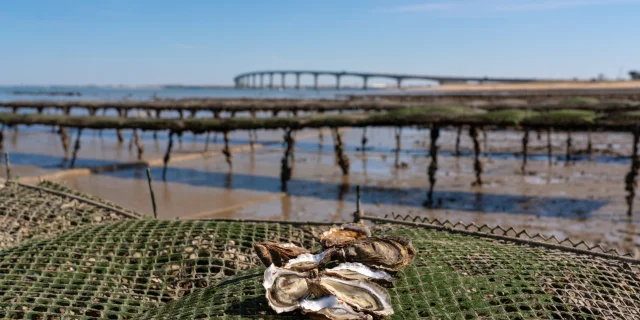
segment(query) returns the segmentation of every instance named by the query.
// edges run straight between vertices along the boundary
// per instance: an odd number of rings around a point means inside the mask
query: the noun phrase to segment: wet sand
[[[574,156],[575,162],[568,166],[564,162],[566,133],[552,134],[554,158],[552,167],[547,162],[545,132],[538,141],[535,131],[531,133],[526,175],[520,173],[522,132],[506,131],[488,131],[487,158],[483,156],[485,185],[474,188],[472,143],[466,131],[461,138],[462,157],[456,158],[453,154],[456,130],[442,130],[439,141],[439,168],[437,172],[433,208],[423,206],[429,184],[427,175],[429,131],[405,128],[402,135],[401,149],[396,158],[394,128],[369,128],[366,153],[360,150],[361,129],[344,130],[343,137],[351,164],[351,174],[345,178],[336,164],[330,132],[324,129],[324,143],[320,150],[317,129],[297,133],[293,177],[287,184],[287,194],[281,191],[280,170],[282,154],[282,131],[259,131],[259,144],[251,152],[246,131],[231,134],[231,145],[242,150],[233,153],[233,169],[229,168],[220,152],[222,139],[209,144],[210,157],[197,156],[204,150],[204,135],[193,140],[190,134],[185,135],[181,146],[176,142],[167,174],[167,181],[162,181],[162,163],[156,161],[152,168],[159,217],[165,219],[186,218],[248,218],[327,221],[350,221],[355,207],[355,185],[361,184],[363,209],[369,214],[381,216],[392,213],[417,215],[434,219],[471,222],[478,224],[499,225],[602,244],[609,247],[618,247],[640,256],[640,199],[635,201],[636,215],[630,219],[626,216],[624,178],[630,166],[631,135],[615,133],[592,133],[592,142],[595,153],[590,162],[586,155]],[[144,169],[140,167],[95,174],[60,178],[60,182],[72,188],[93,194],[149,215],[152,211]],[[12,154],[12,171],[24,176],[45,174],[60,170],[63,152],[58,137],[48,132],[22,132],[14,139],[7,134],[4,148]],[[77,165],[89,166],[136,161],[136,149],[128,150],[128,132],[123,144],[119,146],[114,133],[104,133],[102,137],[88,132],[83,137]],[[150,160],[161,158],[166,148],[166,134],[160,134],[157,144],[150,133],[144,133],[143,140],[146,148],[144,158]],[[573,150],[586,150],[586,134],[573,133]],[[180,155],[196,155],[181,162]],[[4,164],[0,169],[4,175]]]

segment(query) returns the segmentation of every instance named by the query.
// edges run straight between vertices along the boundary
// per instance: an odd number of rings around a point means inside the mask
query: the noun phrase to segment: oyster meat
[[[285,269],[289,269],[297,271],[308,271],[316,269],[330,261],[335,251],[331,249],[315,254],[308,253],[302,254],[295,258],[288,261],[284,266]]]
[[[322,276],[316,279],[309,279],[307,282],[311,291],[316,297],[320,297],[330,295],[334,296],[341,301],[351,306],[357,311],[361,311],[378,316],[383,316],[392,315],[394,311],[390,301],[390,297],[384,288],[368,280],[347,280],[336,277]]]
[[[319,274],[322,276],[331,276],[351,280],[364,280],[368,279],[374,281],[378,281],[391,283],[398,279],[383,270],[374,270],[361,263],[343,263],[333,268],[324,270]]]
[[[308,297],[311,293],[307,280],[308,274],[279,268],[272,264],[265,270],[264,275],[263,286],[266,291],[266,297],[269,305],[278,313],[292,311],[298,309],[300,305],[300,301]]]
[[[311,317],[312,318],[338,320],[371,320],[372,318],[370,315],[356,311],[348,305],[340,300],[335,296],[326,296],[311,300],[306,299],[300,302],[300,307],[303,313]]]
[[[370,237],[356,240],[348,246],[341,249],[337,256],[343,261],[354,262],[358,262],[374,268],[392,271],[397,271],[412,263],[415,257],[415,250],[409,238],[390,236],[381,236],[379,237]]]
[[[324,248],[339,247],[343,247],[349,244],[357,239],[369,237],[371,236],[371,231],[366,225],[362,224],[350,223],[352,224],[345,224],[339,227],[334,227],[320,235],[320,242]]]
[[[254,244],[254,249],[256,253],[265,266],[267,267],[273,264],[281,268],[286,262],[302,254],[307,254],[311,252],[306,249],[287,242],[283,244],[272,242],[260,242]]]

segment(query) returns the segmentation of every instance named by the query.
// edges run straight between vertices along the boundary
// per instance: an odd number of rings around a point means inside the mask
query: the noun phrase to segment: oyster
[[[393,314],[393,309],[390,301],[390,297],[384,288],[368,280],[347,280],[336,277],[323,276],[316,279],[309,279],[307,282],[312,293],[317,297],[331,295],[349,305],[358,311],[362,311],[373,314],[377,316],[385,316]]]
[[[371,232],[369,228],[365,225],[352,223],[353,224],[345,224],[339,227],[334,227],[320,235],[320,242],[324,248],[339,247],[343,247],[351,243],[357,239],[369,237],[371,236]]]
[[[335,320],[369,320],[373,318],[371,316],[354,310],[348,305],[340,300],[335,296],[325,296],[323,297],[311,300],[306,299],[300,302],[300,307],[303,313],[308,315],[312,318],[321,318]]]
[[[256,253],[265,266],[269,266],[274,263],[278,267],[282,267],[287,261],[300,255],[310,253],[310,251],[308,250],[290,243],[283,244],[272,242],[260,242],[254,244],[254,249]]]
[[[319,267],[325,264],[331,260],[334,254],[335,250],[330,249],[314,255],[309,253],[302,254],[295,258],[288,261],[284,266],[285,269],[289,269],[299,271],[308,271]]]
[[[348,246],[341,249],[337,256],[344,261],[361,263],[371,267],[392,271],[397,271],[412,263],[415,257],[415,250],[409,238],[390,236],[382,236],[378,237],[370,237],[356,240]]]
[[[300,301],[308,297],[311,292],[307,282],[308,274],[296,272],[289,270],[278,268],[273,264],[265,270],[264,275],[263,285],[266,291],[266,296],[268,303],[272,309],[279,313],[291,311],[298,309],[300,305]]]
[[[368,279],[374,281],[381,281],[391,283],[397,279],[388,273],[382,270],[374,270],[360,263],[343,263],[333,268],[324,270],[319,274],[322,276],[332,276],[350,280],[364,280]]]

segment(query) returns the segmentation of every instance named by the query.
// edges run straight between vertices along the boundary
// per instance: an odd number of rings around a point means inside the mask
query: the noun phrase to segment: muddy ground
[[[428,186],[427,168],[431,160],[428,151],[430,139],[428,129],[403,129],[400,152],[395,152],[394,128],[369,128],[367,150],[361,151],[362,129],[344,129],[343,136],[351,166],[351,174],[345,178],[336,164],[329,130],[324,129],[321,149],[317,130],[306,130],[296,133],[295,163],[292,178],[287,184],[287,193],[282,191],[280,177],[283,131],[258,131],[258,144],[250,149],[247,132],[232,132],[233,168],[229,168],[220,152],[221,138],[209,144],[206,157],[198,156],[204,149],[205,135],[194,138],[187,133],[174,149],[166,180],[162,182],[162,168],[156,160],[152,172],[159,217],[164,219],[217,218],[248,218],[329,221],[350,221],[355,207],[355,185],[362,185],[362,205],[367,214],[384,216],[391,213],[415,215],[435,219],[507,226],[616,247],[640,256],[640,206],[636,198],[633,218],[626,217],[624,178],[629,169],[632,137],[626,133],[592,133],[593,155],[574,154],[570,164],[565,163],[566,133],[557,132],[551,135],[554,155],[552,165],[547,162],[546,131],[538,138],[535,132],[530,134],[529,156],[525,175],[521,171],[521,131],[487,131],[487,150],[483,150],[484,186],[471,186],[474,179],[472,143],[466,130],[461,137],[461,157],[454,157],[456,129],[443,130],[438,141],[440,146],[433,207],[424,207]],[[107,171],[99,174],[67,174],[61,145],[58,137],[44,128],[5,132],[5,150],[11,154],[13,175],[25,181],[37,176],[56,181],[83,192],[94,194],[129,208],[151,215],[152,208],[143,167]],[[125,132],[125,142],[119,145],[114,131],[106,131],[101,135],[88,130],[83,133],[77,167],[96,167],[133,162],[137,158],[135,148],[129,149],[129,132]],[[167,144],[167,133],[161,133],[157,141],[148,133],[143,133],[146,160],[161,159]],[[572,151],[579,154],[587,148],[587,135],[573,133]],[[0,176],[5,177],[4,162]]]

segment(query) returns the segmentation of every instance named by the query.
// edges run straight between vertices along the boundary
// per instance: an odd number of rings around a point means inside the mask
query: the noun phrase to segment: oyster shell
[[[373,318],[370,315],[355,311],[355,310],[345,303],[341,301],[335,296],[325,296],[320,298],[309,300],[306,299],[300,302],[300,307],[302,310],[303,314],[307,314],[310,318],[338,320],[369,320]]]
[[[330,261],[335,252],[335,250],[330,249],[314,255],[309,253],[299,255],[299,256],[294,259],[289,260],[284,266],[285,269],[289,269],[297,271],[308,271],[314,269],[316,269]]]
[[[415,257],[415,250],[409,238],[390,236],[381,236],[379,237],[370,237],[356,240],[347,247],[340,249],[339,258],[344,261],[353,262],[358,262],[374,268],[392,271],[397,271],[412,263]]]
[[[398,279],[383,270],[374,270],[361,263],[343,263],[333,268],[324,270],[319,274],[322,276],[331,276],[351,280],[364,280],[381,281],[391,283]]]
[[[383,316],[392,315],[394,312],[390,301],[390,297],[384,288],[368,280],[347,280],[336,277],[323,276],[316,279],[310,279],[307,281],[311,291],[316,297],[331,295],[342,301],[357,310],[373,314],[377,316]]]
[[[352,223],[353,224],[345,224],[339,227],[334,227],[320,235],[320,242],[324,248],[339,247],[343,247],[351,243],[357,239],[369,237],[371,236],[371,232],[369,228],[365,225]]]
[[[273,242],[260,242],[254,244],[254,249],[256,253],[265,266],[269,266],[274,263],[278,267],[282,267],[287,261],[300,255],[310,253],[310,251],[304,248],[296,246],[296,245],[289,243],[282,244]]]
[[[263,287],[265,288],[267,300],[272,309],[279,313],[291,311],[298,309],[300,305],[300,301],[308,297],[311,292],[307,282],[308,274],[279,268],[272,264],[264,273]]]

